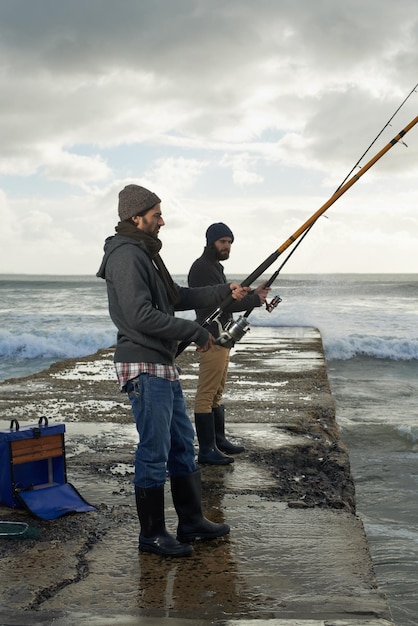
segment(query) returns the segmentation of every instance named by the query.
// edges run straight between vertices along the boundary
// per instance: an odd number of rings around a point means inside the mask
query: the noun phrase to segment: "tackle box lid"
[[[67,483],[35,488],[31,490],[16,492],[16,496],[21,502],[24,508],[37,517],[44,520],[51,520],[56,519],[70,513],[93,511],[98,510],[86,501],[72,484],[67,482]]]
[[[9,428],[0,430],[0,442],[13,441],[13,440],[38,438],[42,436],[63,433],[65,432],[65,424],[59,423],[60,424],[48,425],[48,419],[44,416],[39,418],[37,423],[20,426],[20,425],[17,419],[12,419]]]

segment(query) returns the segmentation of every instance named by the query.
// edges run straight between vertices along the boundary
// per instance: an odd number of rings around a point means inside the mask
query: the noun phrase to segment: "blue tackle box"
[[[84,500],[74,486],[67,482],[64,434],[66,429],[64,424],[49,425],[47,417],[41,416],[38,423],[21,427],[16,419],[11,420],[9,429],[0,431],[0,504],[14,508],[24,507],[36,517],[47,520],[55,519],[71,512],[91,511],[96,509]]]

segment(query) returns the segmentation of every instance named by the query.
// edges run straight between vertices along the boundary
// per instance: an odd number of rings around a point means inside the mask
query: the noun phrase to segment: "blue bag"
[[[8,430],[0,430],[0,504],[15,508],[24,507],[37,518],[51,520],[72,512],[92,511],[96,509],[84,500],[72,484],[67,482],[64,435],[66,425],[60,424],[50,426],[46,417],[42,415],[37,424],[20,427],[19,422],[13,419]]]

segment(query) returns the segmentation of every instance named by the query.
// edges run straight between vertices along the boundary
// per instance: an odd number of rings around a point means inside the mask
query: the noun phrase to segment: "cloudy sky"
[[[231,256],[225,268],[229,277],[253,271],[331,197],[375,138],[384,130],[360,164],[365,164],[418,114],[418,93],[413,92],[389,124],[389,120],[418,83],[418,2],[412,0],[157,0],[0,0],[0,273],[95,274],[101,259],[103,242],[116,226],[118,191],[131,182],[153,189],[163,200],[162,256],[172,273],[183,274],[202,251],[207,225],[224,220],[236,234]],[[412,130],[375,165],[319,219],[282,272],[418,272],[418,124]]]

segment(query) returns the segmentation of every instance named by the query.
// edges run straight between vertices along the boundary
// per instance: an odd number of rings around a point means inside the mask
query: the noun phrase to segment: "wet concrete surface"
[[[235,457],[235,463],[225,467],[201,466],[205,515],[215,521],[227,521],[231,527],[230,535],[216,541],[196,541],[191,558],[169,559],[138,552],[138,527],[132,485],[136,433],[126,397],[118,393],[109,349],[90,357],[62,362],[37,375],[23,379],[6,381],[0,385],[1,429],[7,428],[12,416],[24,424],[46,414],[51,423],[66,423],[66,448],[68,479],[97,511],[66,516],[50,522],[35,519],[22,510],[0,507],[0,520],[25,521],[41,532],[38,538],[20,540],[0,539],[0,622],[1,626],[94,624],[153,626],[220,625],[270,626],[392,626],[387,600],[377,587],[363,525],[355,513],[355,490],[350,471],[349,453],[340,441],[319,332],[313,328],[253,329],[234,349],[225,397],[228,436],[246,445],[246,452]],[[179,359],[185,395],[191,415],[197,376],[197,356],[190,347]],[[168,529],[175,533],[176,521],[168,482],[166,486],[166,516]]]

